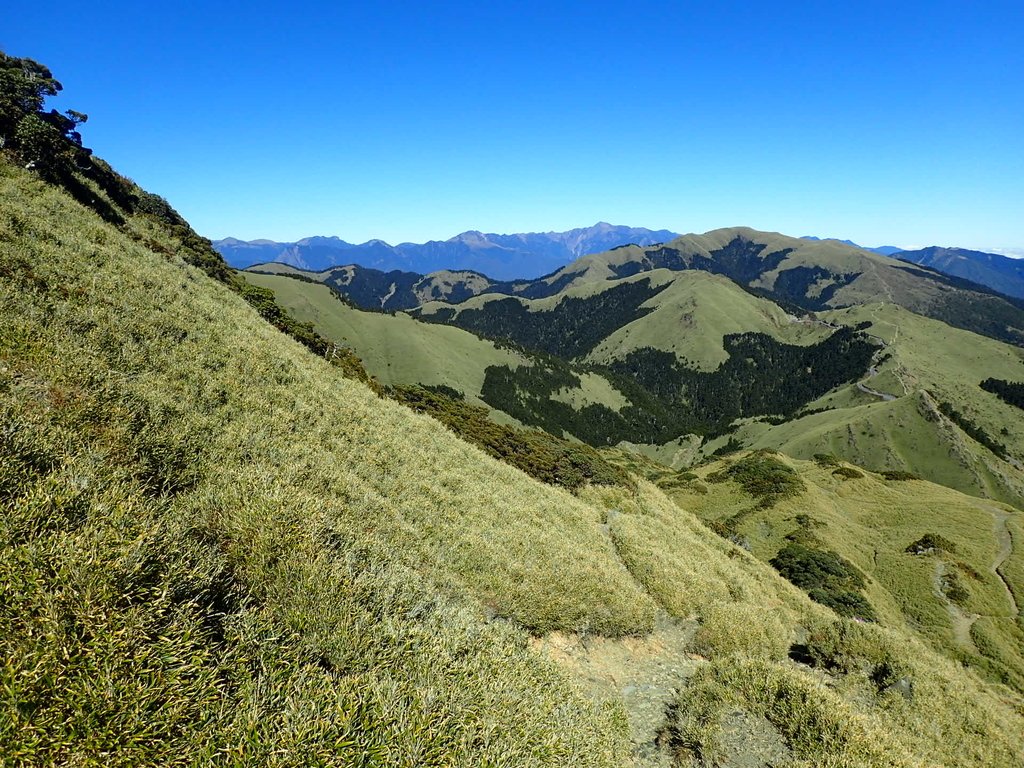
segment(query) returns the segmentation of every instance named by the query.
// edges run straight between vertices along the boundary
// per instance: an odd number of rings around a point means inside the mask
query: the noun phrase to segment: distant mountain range
[[[925,266],[990,287],[1004,294],[1024,299],[1024,259],[1017,259],[997,254],[964,249],[933,246],[924,249],[898,252],[895,258]]]
[[[600,222],[594,226],[561,232],[502,234],[468,231],[444,241],[431,241],[423,244],[403,243],[393,246],[378,239],[355,245],[336,237],[314,236],[291,242],[260,240],[245,241],[232,238],[214,241],[213,246],[233,268],[242,269],[261,264],[281,263],[305,271],[320,272],[337,267],[353,265],[385,273],[402,272],[410,286],[423,275],[440,271],[480,273],[498,282],[525,281],[550,274],[579,258],[627,245],[648,246],[670,242],[680,236],[675,232],[617,225]],[[934,246],[918,250],[906,250],[890,245],[866,247],[850,240],[804,236],[800,240],[817,243],[832,242],[929,267],[949,275],[962,278],[1016,298],[1024,298],[1024,260],[967,249]]]
[[[213,242],[214,247],[232,267],[243,269],[259,263],[279,262],[310,271],[321,271],[330,267],[353,264],[386,272],[396,270],[423,274],[441,270],[465,270],[479,272],[500,280],[537,277],[549,273],[582,256],[629,244],[646,246],[669,241],[679,235],[669,231],[615,225],[599,222],[593,226],[561,232],[502,234],[468,231],[444,241],[431,241],[423,244],[403,243],[393,246],[381,240],[371,240],[361,244],[351,244],[337,237],[310,237],[291,243],[266,240],[243,241],[231,237]]]

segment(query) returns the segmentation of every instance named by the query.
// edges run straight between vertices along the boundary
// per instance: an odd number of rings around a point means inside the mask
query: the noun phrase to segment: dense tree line
[[[610,366],[613,371],[630,377],[670,408],[689,411],[706,434],[722,434],[736,418],[764,415],[791,416],[803,405],[816,399],[835,387],[856,379],[867,369],[876,347],[861,333],[842,327],[822,342],[808,346],[786,345],[765,334],[749,333],[726,336],[723,342],[730,358],[715,371],[707,372],[685,366],[671,353],[647,348],[636,350]]]
[[[818,344],[804,347],[784,344],[764,334],[737,334],[724,339],[729,359],[711,373],[686,366],[671,353],[645,347],[606,367],[594,366],[575,368],[555,357],[545,357],[542,364],[516,367],[488,366],[481,396],[488,404],[524,422],[556,434],[569,433],[595,446],[622,442],[664,443],[688,432],[714,437],[727,431],[735,418],[774,415],[791,418],[801,407],[839,385],[857,379],[868,368],[875,347],[862,333],[843,327]],[[552,398],[560,390],[578,387],[581,381],[575,371],[591,370],[607,378],[630,402],[618,411],[594,403],[580,410]]]
[[[571,359],[587,353],[615,330],[651,312],[640,306],[667,286],[652,286],[649,279],[618,285],[589,297],[565,297],[552,310],[532,311],[517,298],[512,298],[489,301],[481,307],[423,317],[423,319],[449,322],[484,337],[511,340],[526,348]]]
[[[991,378],[988,378],[980,383],[981,388],[996,395],[1005,402],[1018,408],[1024,410],[1024,382],[1013,382]]]

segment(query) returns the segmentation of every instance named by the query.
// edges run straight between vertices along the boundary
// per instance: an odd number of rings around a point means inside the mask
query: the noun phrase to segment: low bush
[[[820,468],[840,467],[840,461],[834,454],[821,453],[817,453],[812,457]]]
[[[795,542],[791,542],[781,549],[770,562],[782,576],[808,593],[812,600],[829,607],[842,616],[855,617],[873,621],[877,618],[874,610],[859,591],[865,586],[864,578],[856,567],[835,552],[819,549]]]
[[[796,472],[780,460],[771,451],[762,450],[753,452],[738,460],[722,470],[709,474],[706,479],[710,482],[723,482],[731,479],[738,483],[744,491],[756,499],[758,508],[768,509],[780,500],[795,497],[805,490],[805,484]]]
[[[859,479],[864,477],[863,473],[851,467],[841,466],[833,470],[832,474],[844,480],[851,479]]]
[[[600,485],[616,485],[632,488],[636,485],[626,471],[610,464],[593,448],[585,444],[572,442],[537,430],[519,429],[490,421],[486,409],[467,404],[457,397],[460,393],[449,387],[426,387],[415,385],[389,387],[387,392],[392,398],[415,410],[429,415],[441,422],[463,439],[482,449],[490,455],[514,466],[540,481],[574,490],[588,482]]]
[[[884,479],[891,481],[907,481],[920,480],[919,476],[911,472],[899,470],[885,470],[880,473]]]
[[[922,537],[908,545],[904,551],[913,555],[930,554],[936,551],[941,551],[951,553],[956,553],[956,546],[953,542],[938,534],[930,533],[926,533]]]

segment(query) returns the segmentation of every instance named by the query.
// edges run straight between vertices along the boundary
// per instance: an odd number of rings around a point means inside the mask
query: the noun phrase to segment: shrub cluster
[[[954,543],[946,538],[938,534],[929,533],[925,533],[922,537],[908,545],[904,551],[908,553],[916,555],[927,554],[938,551],[946,552],[951,554],[956,552],[956,547]]]
[[[710,482],[723,482],[727,480],[735,480],[745,492],[757,499],[757,507],[764,509],[772,507],[776,502],[799,495],[807,487],[795,471],[776,457],[771,451],[761,450],[753,452],[731,464],[727,468],[709,474],[705,479]]]
[[[907,481],[920,480],[920,477],[912,472],[900,470],[885,470],[880,473],[884,479],[892,481]]]
[[[617,485],[633,489],[634,484],[627,472],[608,462],[589,445],[569,441],[538,430],[526,430],[497,424],[489,419],[486,409],[462,402],[462,393],[449,387],[427,387],[415,385],[389,387],[387,392],[391,397],[419,412],[425,413],[440,421],[465,440],[479,447],[490,455],[514,466],[542,482],[575,490],[588,482],[600,485]]]
[[[792,541],[781,549],[769,562],[783,577],[807,592],[811,599],[831,608],[840,615],[874,621],[877,617],[873,608],[860,591],[865,585],[864,577],[853,564],[832,551],[813,548]]]
[[[837,477],[839,477],[844,480],[849,479],[859,479],[864,477],[863,473],[858,470],[850,467],[841,466],[833,470],[832,474]]]
[[[823,468],[840,467],[840,461],[834,454],[820,453],[816,453],[813,457],[814,460],[819,467]]]

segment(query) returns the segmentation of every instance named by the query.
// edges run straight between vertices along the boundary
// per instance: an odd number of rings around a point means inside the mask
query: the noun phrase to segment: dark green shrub
[[[712,482],[719,482],[725,479],[732,479],[740,485],[744,491],[756,499],[758,508],[768,508],[774,505],[777,501],[799,495],[806,487],[802,480],[796,472],[777,458],[769,451],[762,450],[753,452],[733,463],[719,473],[713,473],[706,478]]]
[[[819,549],[792,541],[781,549],[769,562],[783,577],[807,592],[811,599],[831,608],[840,615],[875,620],[876,614],[868,602],[859,592],[865,585],[864,577],[856,567],[835,552]]]
[[[961,606],[965,606],[970,597],[970,593],[960,577],[959,573],[955,570],[948,570],[942,575],[940,586],[943,593],[949,600]]]
[[[832,454],[822,453],[816,453],[813,458],[820,468],[840,467],[840,462],[838,458]]]
[[[950,553],[956,553],[956,547],[954,543],[939,534],[927,533],[920,538],[906,547],[905,552],[916,555],[925,554],[929,554],[936,551],[942,551]]]
[[[919,476],[911,472],[899,470],[885,470],[880,473],[886,480],[895,481],[905,481],[920,480]]]
[[[841,466],[833,470],[832,474],[845,480],[848,479],[859,479],[864,477],[863,473],[853,468]]]

